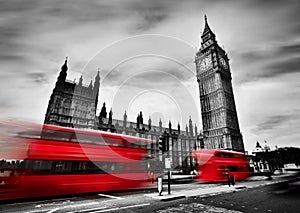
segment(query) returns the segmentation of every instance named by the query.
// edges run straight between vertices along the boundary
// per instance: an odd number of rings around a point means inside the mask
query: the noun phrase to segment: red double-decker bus
[[[84,130],[47,125],[40,126],[16,122],[0,122],[0,144],[1,148],[0,155],[0,200],[7,200],[12,199],[62,195],[127,189],[146,186],[150,184],[156,176],[157,172],[150,167],[149,160],[152,158],[149,152],[152,142],[151,140],[100,131]]]
[[[197,175],[197,179],[202,182],[227,182],[230,177],[238,181],[247,179],[250,175],[249,163],[244,154],[239,152],[223,150],[218,150],[203,149],[193,152],[193,158],[195,159]]]

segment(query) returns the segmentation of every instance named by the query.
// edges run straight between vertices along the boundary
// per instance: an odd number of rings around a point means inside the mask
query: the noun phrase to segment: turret
[[[187,137],[189,134],[187,133],[189,133],[187,124],[186,126],[186,133]]]
[[[93,95],[96,96],[97,95],[98,96],[100,85],[100,76],[99,72],[100,72],[98,68],[98,72],[95,78],[94,86],[93,91]]]
[[[195,135],[193,133],[193,126],[191,118],[191,117],[190,115],[189,122],[189,131],[191,136]]]
[[[91,79],[89,86],[88,87],[89,90],[93,90],[93,85],[92,87],[93,83]]]
[[[159,130],[161,134],[162,132],[162,122],[160,118],[159,125]]]
[[[111,125],[112,123],[112,114],[113,116],[112,107],[109,113],[108,124]]]
[[[83,78],[81,74],[79,81],[79,84],[77,85],[82,86]]]
[[[68,57],[66,57],[65,61],[61,68],[61,70],[57,79],[56,86],[56,87],[62,85],[63,85],[66,80],[68,67],[67,66],[67,61]]]
[[[126,130],[127,122],[127,116],[126,109],[123,117],[123,126]]]
[[[152,122],[151,117],[149,115],[148,124],[148,130],[151,130],[151,126]]]
[[[104,118],[108,117],[107,116],[106,108],[105,103],[106,102],[104,102],[100,112],[99,117]]]

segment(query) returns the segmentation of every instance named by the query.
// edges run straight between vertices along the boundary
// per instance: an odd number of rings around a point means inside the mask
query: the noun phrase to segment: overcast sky
[[[142,111],[146,122],[151,115],[153,125],[157,125],[160,117],[166,127],[170,119],[174,127],[179,122],[184,130],[190,116],[200,130],[202,127],[198,86],[196,81],[194,59],[196,51],[200,48],[200,34],[204,27],[204,14],[207,14],[210,27],[216,34],[218,43],[225,48],[229,55],[239,122],[246,150],[250,151],[254,148],[256,141],[267,142],[270,147],[299,146],[300,136],[300,24],[299,17],[300,5],[299,0],[189,0],[185,1],[175,0],[85,0],[0,0],[0,59],[1,63],[0,80],[0,118],[13,118],[42,123],[55,82],[66,56],[68,56],[68,79],[77,81],[82,74],[85,85],[95,78],[99,67],[101,78],[101,84],[97,115],[105,100],[108,109],[113,108],[113,118],[122,119],[126,109],[129,120],[135,121],[139,111]]]

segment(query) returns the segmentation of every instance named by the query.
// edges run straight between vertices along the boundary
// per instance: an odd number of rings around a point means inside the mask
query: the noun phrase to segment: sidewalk
[[[162,201],[166,201],[183,198],[188,197],[202,196],[203,195],[210,196],[223,193],[233,192],[240,189],[245,188],[247,187],[243,185],[233,186],[229,187],[228,185],[223,185],[221,186],[219,185],[217,186],[206,188],[202,188],[200,187],[196,189],[188,190],[173,191],[172,190],[170,196],[165,190],[162,194],[162,196],[160,196],[159,197],[158,192],[154,193],[146,194],[144,196],[154,199]]]
[[[222,185],[217,185],[209,187],[202,187],[200,186],[194,189],[182,190],[176,190],[172,189],[170,196],[167,192],[166,187],[164,185],[165,191],[162,192],[162,197],[161,195],[160,197],[158,192],[146,194],[143,196],[148,197],[156,200],[165,201],[184,198],[188,197],[205,196],[211,196],[223,193],[228,193],[233,192],[247,188],[252,188],[259,187],[265,185],[274,184],[282,181],[284,180],[276,180],[277,178],[276,179],[268,180],[267,177],[261,176],[253,176],[255,177],[250,177],[247,181],[239,182],[237,182],[235,186],[230,187],[226,184]]]

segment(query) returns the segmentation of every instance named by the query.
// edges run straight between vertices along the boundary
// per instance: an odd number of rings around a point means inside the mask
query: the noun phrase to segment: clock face
[[[227,69],[227,63],[224,58],[221,57],[220,59],[220,63],[223,68]]]
[[[199,60],[199,66],[201,71],[203,71],[211,67],[212,66],[212,62],[211,57],[212,56],[208,55],[203,58]]]

